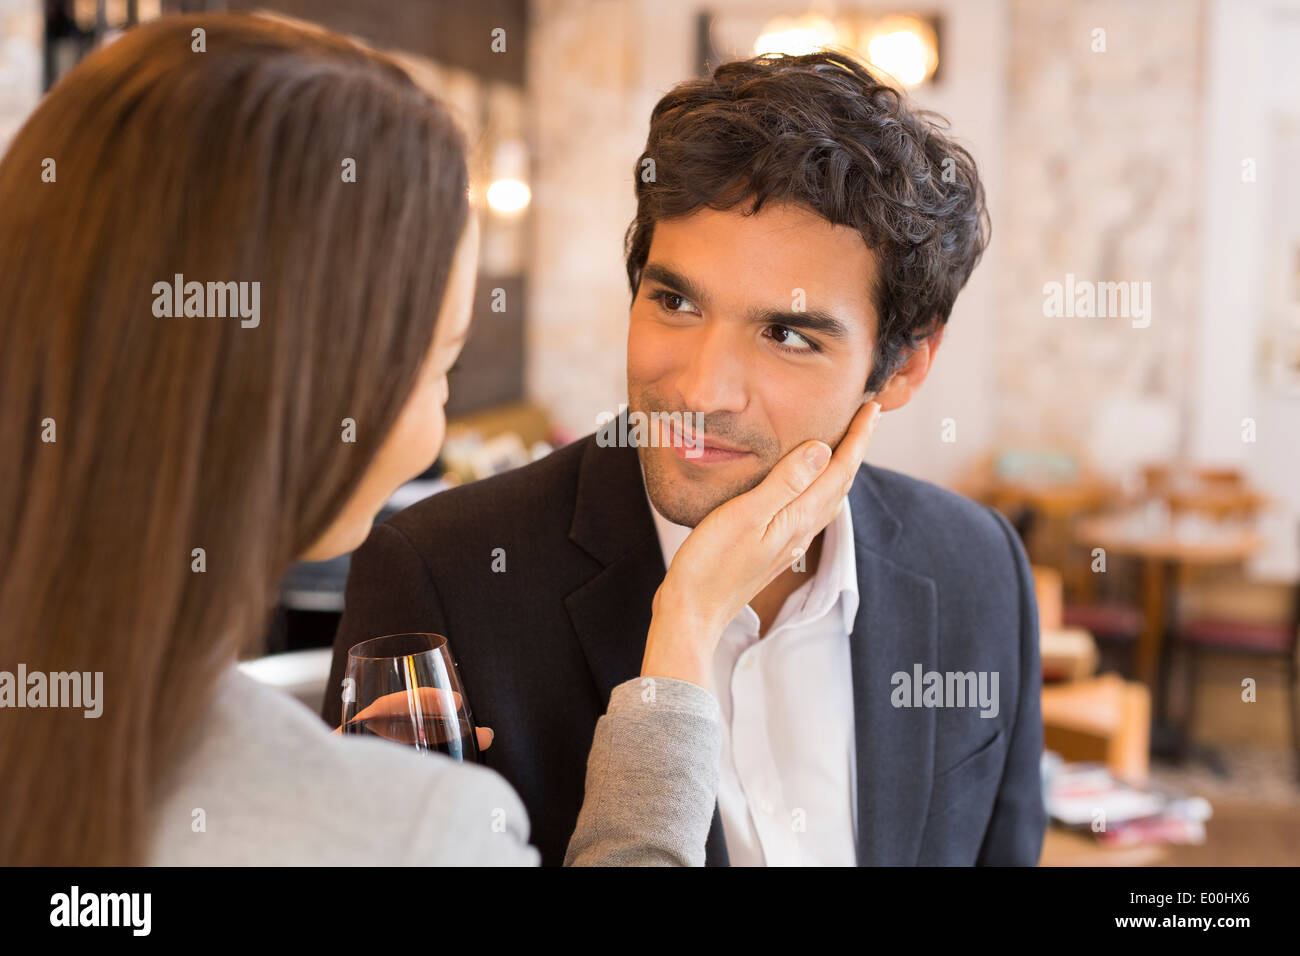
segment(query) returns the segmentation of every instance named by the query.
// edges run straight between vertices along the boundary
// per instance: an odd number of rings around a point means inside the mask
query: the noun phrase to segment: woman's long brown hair
[[[336,36],[251,16],[164,17],[92,54],[52,90],[15,138],[0,168],[0,671],[103,672],[103,715],[87,719],[81,709],[0,709],[0,864],[113,864],[147,862],[151,807],[167,771],[210,699],[216,678],[264,628],[280,576],[340,512],[409,397],[428,349],[468,207],[464,141],[449,115],[390,60]],[[188,282],[260,282],[260,323],[254,328],[236,317],[156,317],[154,285],[179,274]],[[343,419],[355,421],[355,442],[344,442]],[[195,29],[203,29],[206,52],[196,52]]]

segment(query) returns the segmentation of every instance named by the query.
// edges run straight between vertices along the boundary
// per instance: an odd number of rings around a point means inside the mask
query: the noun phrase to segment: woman
[[[262,635],[281,575],[295,558],[323,559],[357,547],[388,495],[435,459],[443,436],[446,374],[465,338],[476,266],[477,232],[468,205],[464,141],[447,114],[387,58],[322,32],[244,16],[170,17],[130,32],[77,67],[45,99],[0,162],[0,343],[0,570],[0,668],[102,675],[102,715],[87,719],[81,709],[34,707],[0,710],[0,750],[7,810],[0,818],[2,864],[207,863],[535,863],[522,804],[498,775],[376,741],[332,737],[305,709],[240,675],[233,662]],[[823,443],[797,448],[761,486],[711,515],[681,549],[656,598],[642,674],[656,679],[655,703],[643,701],[639,680],[619,686],[597,731],[571,862],[699,863],[713,809],[719,739],[706,668],[725,623],[829,520],[857,470],[874,418],[863,412],[828,466]],[[628,780],[650,771],[668,787],[653,801]]]

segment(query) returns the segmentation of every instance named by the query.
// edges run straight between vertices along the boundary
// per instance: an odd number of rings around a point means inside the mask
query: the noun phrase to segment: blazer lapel
[[[638,456],[635,448],[601,447],[591,438],[581,460],[570,539],[603,565],[593,578],[566,598],[564,602],[598,690],[602,714],[615,686],[640,674],[654,595],[666,572],[659,542],[645,493]],[[727,866],[728,860],[720,815],[716,807],[706,846],[706,866]]]
[[[901,671],[911,676],[919,663],[923,672],[937,669],[937,595],[934,580],[901,567],[885,557],[902,525],[877,492],[867,467],[859,473],[849,497],[854,526],[859,602],[850,641],[854,709],[858,820],[857,859],[859,865],[914,865],[918,859],[933,777],[935,714],[929,708],[896,708],[891,704],[892,675]]]
[[[570,538],[603,566],[587,583],[566,597],[565,604],[598,689],[603,709],[614,687],[640,673],[654,594],[666,574],[662,555],[644,491],[636,449],[612,447],[602,448],[589,438],[580,468]]]

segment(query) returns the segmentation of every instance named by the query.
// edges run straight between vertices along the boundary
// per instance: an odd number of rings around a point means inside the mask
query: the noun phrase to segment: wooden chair
[[[1290,735],[1297,777],[1300,781],[1300,689],[1296,686],[1300,678],[1300,582],[1298,580],[1288,620],[1281,623],[1261,623],[1210,616],[1193,616],[1181,623],[1177,630],[1177,650],[1185,661],[1185,696],[1187,707],[1183,722],[1183,732],[1185,739],[1194,723],[1202,654],[1207,651],[1232,653],[1274,659],[1283,665],[1286,682]]]
[[[1145,625],[1145,617],[1142,611],[1118,585],[1123,584],[1121,573],[1112,572],[1104,583],[1103,593],[1066,602],[1063,608],[1063,626],[1086,629],[1101,643],[1115,649],[1120,655],[1119,663],[1127,676],[1132,676],[1135,669],[1135,656],[1137,643]],[[1112,562],[1120,557],[1112,556]]]
[[[1220,487],[1239,487],[1245,484],[1245,478],[1240,469],[1229,467],[1201,467],[1195,471],[1195,477],[1203,483]]]
[[[1144,625],[1143,615],[1138,608],[1113,598],[1064,601],[1064,578],[1059,572],[1044,565],[1034,565],[1033,570],[1040,609],[1040,628],[1068,628],[1085,630],[1101,642],[1123,646],[1128,662],[1128,672],[1132,671],[1133,650]],[[1039,517],[1033,509],[1027,508],[1013,513],[1010,520],[1026,546]],[[1043,617],[1046,608],[1050,608],[1051,620],[1045,623]]]
[[[1095,677],[1044,687],[1042,697],[1045,747],[1072,761],[1094,761],[1103,763],[1120,778],[1136,782],[1146,780],[1149,768],[1151,707],[1150,694],[1144,684],[1123,681],[1117,674],[1109,673]]]

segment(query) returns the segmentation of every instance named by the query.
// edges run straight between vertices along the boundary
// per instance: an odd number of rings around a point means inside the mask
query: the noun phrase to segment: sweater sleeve
[[[606,714],[597,723],[587,766],[584,802],[565,857],[565,866],[702,866],[718,790],[721,741],[720,708],[712,693],[696,684],[673,679],[641,677],[627,681],[614,688]]]

